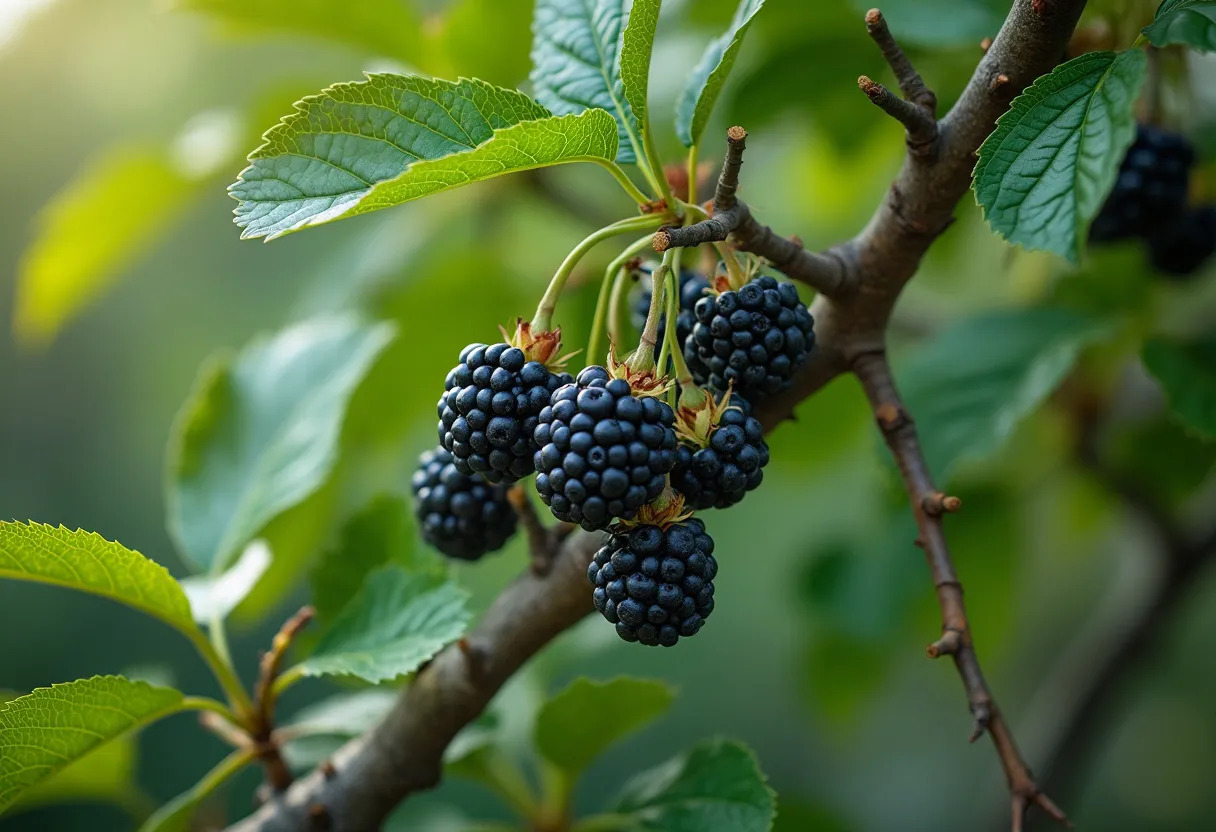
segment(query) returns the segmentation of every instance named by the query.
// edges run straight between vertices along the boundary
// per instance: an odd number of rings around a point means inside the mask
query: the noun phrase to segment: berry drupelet
[[[447,556],[467,560],[477,560],[483,555],[501,548],[515,531],[517,518],[507,499],[507,486],[487,484],[480,476],[467,476],[458,471],[449,452],[441,447],[423,453],[412,479],[412,489],[415,499],[414,514],[424,540]]]
[[[690,337],[684,343],[684,356],[696,380],[720,392],[733,385],[735,391],[752,395],[778,393],[790,387],[792,377],[804,362],[815,342],[812,317],[792,284],[777,281],[771,277],[761,275],[737,290],[727,290],[716,296],[706,296],[697,302],[695,312],[697,322]]]
[[[529,361],[524,350],[506,343],[472,344],[460,352],[460,363],[447,375],[444,393],[438,404],[440,445],[452,454],[452,462],[460,473],[471,476],[477,473],[492,483],[515,481],[532,473],[535,448],[532,439],[539,413],[548,404],[553,391],[572,380],[568,374],[553,372],[540,361]]]
[[[684,497],[686,505],[692,509],[726,508],[741,501],[746,493],[759,486],[770,457],[760,421],[752,416],[750,404],[736,394],[728,398],[723,395],[716,404],[710,399],[693,411],[682,407],[677,415],[676,431],[679,437],[676,464],[670,476],[672,487]]]
[[[1124,157],[1112,191],[1090,229],[1090,241],[1105,242],[1144,236],[1169,224],[1185,210],[1188,196],[1190,170],[1195,160],[1194,150],[1184,136],[1145,125],[1140,125],[1134,142]]]
[[[699,519],[689,519],[666,526],[640,525],[611,536],[595,556],[588,569],[588,577],[594,587],[593,601],[596,608],[615,628],[621,639],[653,646],[673,646],[683,637],[695,636],[714,609],[714,578],[717,572],[717,563],[713,556],[714,543]]]
[[[710,286],[709,280],[700,274],[692,271],[684,271],[680,275],[679,311],[676,331],[678,343],[683,344],[691,333],[696,322],[695,307],[698,301],[705,296]],[[631,318],[636,329],[641,332],[644,327],[652,297],[652,288],[648,285],[634,302]],[[666,316],[660,319],[657,343],[662,343],[665,335]]]
[[[676,436],[673,428],[674,414],[669,405],[654,397],[635,397],[627,380],[613,377],[604,367],[590,366],[580,372],[577,381],[559,388],[552,395],[551,404],[541,411],[534,436],[538,449],[535,454],[536,489],[558,520],[577,523],[587,530],[603,530],[616,519],[631,519],[640,507],[664,492],[665,478],[675,463]]]

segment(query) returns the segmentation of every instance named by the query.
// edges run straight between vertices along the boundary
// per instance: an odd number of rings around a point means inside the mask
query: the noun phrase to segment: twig
[[[274,714],[277,701],[277,694],[274,683],[278,677],[285,654],[299,634],[315,615],[315,608],[306,605],[285,622],[273,639],[271,649],[263,654],[260,663],[259,674],[254,693],[256,720],[251,733],[257,755],[265,769],[268,784],[277,792],[285,791],[293,783],[293,777],[281,754],[279,744],[274,741]]]
[[[858,78],[858,86],[875,105],[904,125],[907,133],[907,144],[910,152],[919,155],[926,155],[931,153],[937,137],[937,123],[935,117],[927,110],[918,104],[897,97],[883,85],[874,81],[867,76],[863,75]]]
[[[920,446],[914,423],[900,399],[884,352],[874,352],[858,358],[853,369],[869,400],[884,438],[896,461],[913,509],[919,533],[918,543],[924,550],[936,590],[942,618],[942,637],[926,649],[930,658],[951,655],[962,680],[974,722],[970,740],[975,741],[986,732],[990,735],[1005,773],[1011,797],[1013,831],[1021,832],[1026,809],[1037,805],[1062,825],[1071,826],[1063,812],[1038,788],[986,683],[973,645],[963,600],[963,590],[951,559],[942,524],[942,511],[928,511],[929,506],[944,505],[945,500],[934,486]]]
[[[894,73],[898,85],[905,99],[922,108],[931,118],[936,119],[937,96],[929,89],[893,37],[881,12],[877,9],[871,9],[866,15],[865,20],[867,32],[875,42]]]

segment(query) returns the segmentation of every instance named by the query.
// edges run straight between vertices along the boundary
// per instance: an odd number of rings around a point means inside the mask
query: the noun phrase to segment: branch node
[[[1010,82],[1009,77],[1003,73],[999,73],[994,77],[990,83],[989,88],[991,92],[996,93],[1002,91]]]
[[[969,737],[969,742],[973,743],[983,736],[988,729],[992,717],[990,707],[982,703],[978,703],[973,706],[972,711],[974,719],[972,731]]]
[[[891,402],[884,402],[875,407],[875,415],[880,429],[886,434],[892,433],[909,424],[910,420],[901,406]]]
[[[980,48],[982,52],[986,54],[992,46],[993,40],[991,37],[986,37],[981,40],[980,44]]]
[[[949,496],[937,490],[922,500],[922,506],[928,515],[936,517],[946,513],[953,513],[961,509],[962,503],[961,499],[956,496]]]
[[[957,653],[962,643],[962,633],[956,629],[949,628],[944,630],[943,634],[938,640],[927,646],[926,651],[928,658],[935,659],[945,655],[952,655]]]

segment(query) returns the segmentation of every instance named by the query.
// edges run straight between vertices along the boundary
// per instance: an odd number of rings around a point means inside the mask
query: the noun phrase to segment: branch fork
[[[882,14],[878,9],[871,9],[865,16],[866,31],[875,42],[893,72],[903,97],[897,96],[881,84],[864,75],[859,77],[858,86],[876,106],[905,126],[909,154],[918,157],[931,156],[935,151],[938,137],[937,100],[935,93],[928,88],[892,35]]]

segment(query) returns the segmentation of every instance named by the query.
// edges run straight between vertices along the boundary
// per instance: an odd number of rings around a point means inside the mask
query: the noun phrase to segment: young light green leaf
[[[1054,252],[1077,263],[1084,246],[1088,227],[1112,187],[1122,158],[1135,136],[1133,105],[1145,74],[1146,60],[1143,51],[1088,53],[1063,64],[1039,79],[1014,101],[980,149],[972,189],[992,229],[1012,243]]]
[[[673,832],[677,830],[731,830],[735,832],[769,832],[774,818],[776,798],[751,751],[739,743],[721,740],[713,740],[698,744],[688,752],[635,777],[627,783],[618,802],[616,813],[630,816],[632,825],[628,828],[653,832]]]
[[[165,568],[141,554],[93,533],[36,523],[0,522],[0,577],[56,585],[106,597],[151,615],[188,635],[199,636],[186,594]]]
[[[1107,334],[1108,327],[1060,308],[1030,308],[982,315],[966,319],[945,330],[903,366],[895,368],[910,413],[915,414],[925,452],[935,477],[945,482],[957,461],[980,458],[994,453],[1012,433],[1015,427],[1044,401],[1071,370],[1082,347]]]
[[[634,0],[623,35],[620,56],[620,68],[625,98],[639,124],[645,123],[647,115],[648,84],[653,47],[662,0]]]
[[[731,72],[745,36],[755,16],[764,5],[764,0],[741,0],[732,21],[726,31],[708,45],[700,61],[694,68],[686,83],[676,106],[676,132],[686,147],[698,143],[727,78]]]
[[[407,202],[430,194],[518,171],[577,161],[609,161],[616,156],[616,134],[610,114],[596,110],[559,118],[525,95],[473,79],[456,82],[375,73],[363,81],[335,85],[296,104],[297,111],[266,132],[264,143],[249,156],[250,164],[228,191],[240,203],[234,212],[243,238],[264,237],[271,239],[308,227]]]
[[[1173,414],[1186,425],[1207,439],[1216,439],[1216,337],[1185,344],[1160,340],[1149,340],[1142,350],[1142,359],[1146,367],[1164,389]]]
[[[1152,23],[1143,29],[1143,34],[1155,45],[1161,47],[1173,44],[1182,44],[1206,52],[1216,51],[1216,0],[1164,0],[1158,8]]]
[[[470,619],[466,606],[467,594],[455,584],[430,575],[412,574],[398,567],[387,567],[369,574],[362,590],[347,606],[331,628],[318,642],[312,655],[291,672],[304,675],[353,675],[375,684],[411,673],[446,646],[462,635]]]
[[[627,101],[618,59],[625,14],[625,3],[621,0],[537,0],[533,18],[532,70],[530,77],[536,97],[543,105],[556,114],[574,114],[597,108],[611,113],[615,119],[619,138],[615,159],[622,163],[637,162],[641,151],[635,144],[636,118]]]
[[[168,493],[168,525],[182,552],[202,570],[214,573],[224,569],[235,555],[272,520],[318,490],[337,461],[340,430],[351,395],[394,334],[392,325],[363,323],[351,316],[313,319],[290,327],[270,338],[256,340],[231,362],[216,362],[205,372],[179,417],[171,442]]]
[[[31,346],[45,346],[63,326],[99,296],[176,221],[195,194],[198,186],[163,150],[118,145],[104,153],[67,185],[40,214],[35,236],[18,267],[14,327],[16,338]]]
[[[598,682],[580,677],[543,705],[538,714],[535,729],[535,742],[540,753],[553,763],[572,775],[578,775],[609,746],[666,712],[674,699],[673,690],[663,682],[626,677],[619,677],[606,682]]]
[[[0,710],[0,814],[17,799],[22,793],[105,743],[153,721],[182,709],[184,696],[177,690],[155,687],[116,676],[99,676],[35,690],[29,694],[9,701]]]
[[[272,553],[266,541],[259,539],[249,543],[235,563],[225,571],[217,575],[201,575],[184,578],[180,583],[188,598],[196,621],[205,624],[217,619],[224,619],[247,597],[272,563]]]

